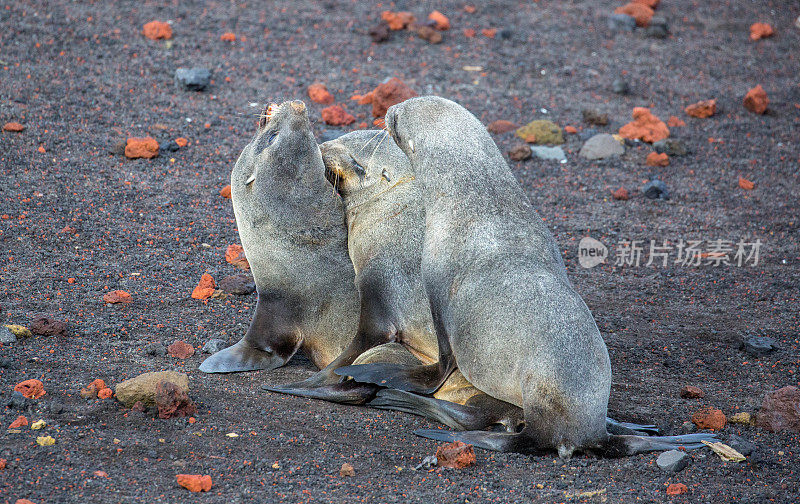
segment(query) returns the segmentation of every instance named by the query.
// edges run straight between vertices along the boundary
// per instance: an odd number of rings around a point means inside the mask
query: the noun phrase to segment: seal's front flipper
[[[377,363],[347,366],[335,370],[336,375],[350,377],[357,382],[374,384],[383,387],[396,389],[423,394],[431,394],[436,391],[447,378],[453,369],[443,373],[440,364],[434,364],[423,366],[413,366],[397,364]]]
[[[245,338],[234,345],[212,355],[202,362],[199,368],[204,373],[228,373],[261,370],[271,370],[284,365],[291,357],[282,357],[272,352],[261,350],[250,346]]]
[[[362,405],[374,398],[379,387],[371,384],[359,383],[349,380],[344,382],[331,385],[313,386],[304,386],[302,381],[297,383],[284,386],[275,386],[263,385],[262,388],[268,391],[316,399],[324,400],[335,403],[355,405]]]
[[[516,452],[525,453],[536,452],[536,450],[530,448],[532,444],[529,437],[522,433],[503,433],[483,431],[473,431],[455,432],[436,429],[423,429],[414,431],[414,435],[443,442],[449,442],[460,441],[484,449],[503,452]]]
[[[624,422],[617,421],[609,417],[606,417],[606,429],[610,434],[621,435],[658,435],[660,432],[656,425],[646,425]]]
[[[459,430],[476,429],[485,427],[487,422],[478,408],[458,404],[429,397],[422,396],[396,389],[383,389],[377,392],[376,398],[366,404],[367,406],[381,409],[399,411],[418,415],[441,423],[451,428]]]

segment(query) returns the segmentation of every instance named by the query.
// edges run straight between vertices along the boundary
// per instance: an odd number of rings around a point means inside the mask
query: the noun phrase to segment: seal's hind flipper
[[[289,359],[275,354],[258,349],[249,345],[246,340],[242,340],[234,345],[218,352],[210,356],[201,363],[199,370],[206,373],[228,373],[261,370],[269,370],[277,368],[284,365]]]
[[[300,382],[283,386],[275,386],[263,385],[262,388],[268,391],[316,399],[319,399],[341,404],[362,405],[374,397],[380,387],[370,384],[358,383],[351,381],[346,381],[341,383],[318,386],[308,386]]]
[[[447,378],[452,371],[443,373],[438,363],[424,366],[412,366],[399,364],[379,363],[346,366],[335,370],[336,375],[349,377],[358,382],[375,384],[381,387],[391,388],[423,394],[433,394]]]
[[[479,431],[472,431],[456,432],[437,429],[423,429],[414,431],[415,435],[443,442],[449,442],[460,441],[484,449],[502,452],[514,452],[527,453],[537,451],[531,448],[533,446],[529,437],[523,433],[510,433]]]
[[[705,446],[702,441],[714,442],[718,440],[717,435],[704,433],[697,433],[688,435],[670,436],[643,436],[621,435],[610,435],[606,441],[594,448],[590,448],[586,450],[602,457],[610,458],[623,457],[636,454],[682,448],[688,450],[698,449]]]
[[[377,394],[375,398],[366,405],[380,409],[400,411],[417,415],[439,422],[453,429],[462,430],[473,428],[479,428],[486,422],[479,409],[433,398],[427,397],[396,389],[382,389]],[[478,423],[477,427],[472,426]]]
[[[658,435],[660,432],[656,425],[647,425],[624,422],[617,421],[609,417],[606,417],[606,428],[609,433],[617,435]]]

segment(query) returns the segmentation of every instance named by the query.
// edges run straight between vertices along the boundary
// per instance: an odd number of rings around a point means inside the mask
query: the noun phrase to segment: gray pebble
[[[612,84],[612,91],[617,94],[624,95],[628,94],[630,91],[630,87],[627,81],[621,78],[617,78],[619,79],[614,80]]]
[[[678,450],[670,450],[660,454],[656,462],[659,468],[665,471],[676,473],[682,471],[689,463],[690,459],[686,452]]]
[[[14,391],[10,399],[6,403],[6,407],[11,409],[22,410],[27,410],[35,404],[35,401],[24,396],[18,391]]]
[[[0,343],[14,343],[17,341],[16,337],[9,329],[4,326],[0,326]]]
[[[681,141],[673,139],[663,139],[653,143],[653,147],[657,153],[665,153],[671,157],[677,157],[686,155],[688,151],[685,145]]]
[[[649,37],[662,39],[668,37],[669,33],[668,25],[665,19],[661,17],[656,16],[651,19],[650,25],[647,28],[645,33]]]
[[[549,160],[566,161],[566,155],[561,147],[532,146],[531,145],[531,150],[533,155],[540,159]]]
[[[579,152],[579,155],[587,159],[594,160],[607,158],[620,155],[624,153],[624,146],[611,135],[606,133],[595,135],[586,141]]]
[[[653,179],[646,184],[642,187],[642,191],[648,199],[661,199],[666,200],[670,199],[669,191],[668,190],[666,184],[658,179]]]
[[[608,28],[614,31],[633,32],[636,27],[636,20],[631,16],[624,14],[615,14],[610,15],[607,21]]]
[[[205,343],[202,349],[203,353],[213,354],[218,352],[222,350],[228,346],[226,341],[218,338],[214,338]]]
[[[731,434],[728,440],[727,444],[745,456],[749,456],[750,455],[757,450],[758,446],[755,444],[735,434]]]
[[[762,356],[767,354],[778,348],[777,341],[771,337],[751,335],[745,338],[739,347],[747,353],[754,356]]]
[[[680,433],[683,434],[689,434],[693,433],[697,431],[697,427],[696,426],[693,422],[689,421],[684,421],[680,427]]]
[[[64,405],[59,401],[54,401],[49,404],[49,409],[51,413],[56,415],[61,414],[64,410]]]
[[[209,85],[211,78],[211,72],[207,68],[179,68],[176,70],[174,78],[177,85],[182,88],[188,91],[202,91]]]
[[[167,351],[163,344],[158,342],[154,342],[149,344],[144,347],[144,352],[148,355],[158,357],[162,357],[166,355]]]

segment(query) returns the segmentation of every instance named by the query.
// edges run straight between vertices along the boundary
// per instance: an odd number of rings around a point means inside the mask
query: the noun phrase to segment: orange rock
[[[750,90],[749,90],[744,99],[744,107],[751,112],[759,114],[763,114],[766,112],[769,101],[766,93],[760,84]]]
[[[105,383],[104,380],[100,379],[96,379],[92,381],[91,385],[95,387],[98,391],[108,388]]]
[[[227,199],[231,199],[231,191],[232,189],[230,184],[225,186],[220,190],[220,196]]]
[[[669,165],[669,158],[667,154],[663,153],[660,154],[655,152],[651,152],[646,159],[646,165],[649,166],[660,167],[664,167]]]
[[[340,477],[351,477],[355,476],[355,472],[353,466],[345,461],[341,467],[339,473]]]
[[[209,491],[212,486],[212,480],[210,475],[198,475],[178,474],[176,477],[179,485],[193,492]]]
[[[213,278],[210,274],[204,273],[201,278],[199,282],[192,292],[191,297],[197,299],[205,300],[211,297],[214,292],[215,288],[215,284]]]
[[[236,40],[236,36],[234,33],[230,32],[226,32],[221,35],[220,39],[223,41],[229,42],[233,42]]]
[[[92,399],[97,397],[99,391],[94,385],[90,384],[80,390],[80,396],[86,399]]]
[[[497,28],[485,28],[487,29],[482,29],[481,32],[485,37],[490,38],[495,38],[497,32]]]
[[[8,428],[11,429],[17,429],[21,427],[27,426],[30,424],[29,423],[28,419],[24,416],[20,415],[10,424]]]
[[[152,21],[147,23],[143,27],[143,32],[144,36],[152,40],[165,39],[170,39],[172,36],[172,28],[168,23],[159,21]]]
[[[237,244],[232,244],[227,247],[225,257],[225,261],[241,269],[246,270],[250,268],[249,262],[247,260],[242,246]]]
[[[633,3],[639,3],[644,5],[652,9],[656,9],[658,6],[660,2],[660,0],[632,0]]]
[[[179,137],[174,140],[176,144],[180,147],[184,147],[188,145],[188,139],[187,139],[183,137]]]
[[[109,477],[107,473],[105,471],[99,470],[97,470],[93,472],[94,477],[107,478]]]
[[[724,428],[727,422],[726,418],[722,411],[714,408],[709,407],[705,409],[697,412],[692,417],[692,421],[697,427],[701,429],[720,430]]]
[[[98,398],[101,399],[108,399],[112,397],[113,397],[113,391],[112,389],[107,387],[108,388],[101,389],[98,393]]]
[[[45,153],[46,151],[42,144],[40,145],[37,150],[37,151],[41,153]]]
[[[667,495],[672,495],[670,496],[685,494],[689,491],[686,485],[681,483],[673,483],[668,486],[666,491]]]
[[[476,8],[474,5],[469,5],[469,4],[464,6],[464,11],[470,14],[471,14],[475,13],[477,9]]]
[[[355,117],[348,113],[339,105],[332,105],[322,110],[321,114],[323,121],[327,124],[335,126],[340,126],[352,124],[355,120]]]
[[[711,99],[707,100],[704,100],[688,106],[684,110],[689,116],[697,118],[706,118],[715,114],[716,110],[716,99]]]
[[[17,499],[15,502],[15,504],[35,504],[35,503],[27,499],[21,498],[22,499]]]
[[[612,197],[616,200],[620,200],[625,201],[629,199],[629,194],[627,190],[623,187],[622,187],[612,193]]]
[[[477,32],[473,29],[469,28],[465,29],[463,31],[464,36],[468,38],[472,38],[475,37],[476,33]]]
[[[113,304],[120,303],[132,303],[132,296],[128,292],[121,290],[114,290],[116,291],[111,291],[104,294],[103,297],[104,302]]]
[[[445,31],[450,29],[450,22],[447,16],[436,10],[435,10],[429,14],[428,19],[434,22],[436,30]]]
[[[389,107],[413,97],[418,94],[399,79],[395,77],[384,83],[379,84],[374,90],[364,96],[359,100],[359,104],[372,104],[372,113],[373,117],[383,117]]]
[[[158,156],[159,152],[159,145],[157,141],[151,137],[139,138],[132,137],[127,139],[125,150],[125,156],[131,159],[140,158],[145,158],[149,159]]]
[[[515,130],[519,128],[519,126],[512,122],[507,120],[496,120],[491,123],[487,126],[487,130],[491,133],[497,134],[501,134],[509,132]]]
[[[667,126],[671,128],[676,127],[680,127],[685,126],[685,122],[677,117],[675,116],[670,116],[670,117],[667,122]]]
[[[694,386],[687,385],[682,388],[680,392],[680,398],[690,398],[692,399],[697,398],[703,398],[705,395],[703,391],[698,387]]]
[[[753,182],[747,179],[740,177],[739,177],[738,181],[739,187],[745,190],[751,190],[755,187]]]
[[[633,17],[636,21],[637,26],[642,27],[648,27],[654,14],[653,9],[642,3],[632,2],[624,6],[618,8],[613,11],[617,14],[625,14]]]
[[[174,342],[168,346],[167,350],[170,356],[181,359],[185,359],[191,357],[195,352],[194,347],[183,340],[179,340]]]
[[[765,38],[771,37],[774,33],[773,29],[770,24],[757,22],[751,25],[750,30],[750,40],[755,41],[760,39]]]
[[[0,470],[4,470],[6,468],[7,464],[7,460],[3,458],[0,458]]]
[[[308,87],[307,93],[309,97],[313,102],[326,105],[331,105],[334,101],[334,96],[329,92],[324,84],[318,83],[314,83]]]
[[[382,20],[386,21],[390,29],[395,31],[404,29],[416,21],[416,17],[410,12],[403,11],[401,12],[383,11],[381,15]]]
[[[24,396],[31,399],[37,399],[46,394],[43,387],[43,383],[39,380],[35,379],[31,379],[18,383],[14,388],[14,390],[20,392]]]
[[[458,469],[467,467],[476,464],[476,459],[472,445],[466,444],[460,441],[457,441],[438,446],[436,455],[439,466],[455,468]]]
[[[619,131],[620,136],[630,139],[640,139],[646,142],[651,143],[669,137],[669,130],[664,122],[650,112],[649,108],[639,107],[635,107],[633,111],[633,121],[623,126]]]
[[[569,134],[577,134],[578,130],[574,127],[569,125],[564,127],[564,131]]]
[[[8,122],[3,125],[3,130],[9,132],[22,132],[25,128],[26,127],[17,122]]]

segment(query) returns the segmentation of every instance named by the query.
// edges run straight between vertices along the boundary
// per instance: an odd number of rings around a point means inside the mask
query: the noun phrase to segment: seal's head
[[[397,144],[406,154],[410,159],[415,156],[420,147],[420,143],[426,141],[436,141],[440,136],[447,138],[446,131],[454,129],[458,130],[465,126],[464,122],[470,114],[452,101],[436,96],[424,96],[412,98],[392,106],[388,109],[384,120],[388,131]],[[424,130],[434,133],[425,135],[421,134]]]

